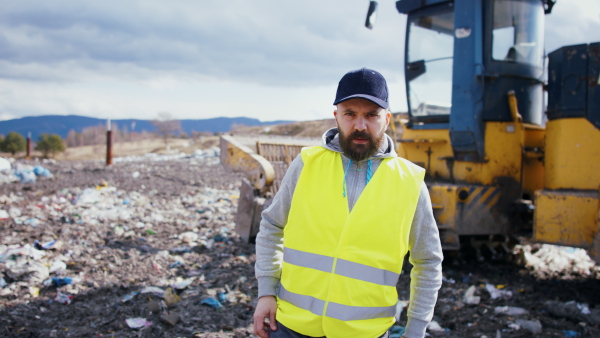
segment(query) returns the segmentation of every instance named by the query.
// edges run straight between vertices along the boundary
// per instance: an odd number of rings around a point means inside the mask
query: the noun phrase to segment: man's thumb
[[[273,311],[270,315],[270,327],[272,331],[276,331],[277,330],[277,326],[275,317],[275,313]]]

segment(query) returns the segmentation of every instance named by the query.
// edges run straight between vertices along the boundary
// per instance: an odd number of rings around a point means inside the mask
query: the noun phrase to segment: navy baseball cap
[[[388,102],[388,89],[386,81],[382,75],[378,72],[367,68],[361,68],[363,69],[347,72],[339,82],[335,100],[333,104],[336,105],[344,101],[354,98],[363,98],[371,101],[383,108],[387,109],[389,105]]]

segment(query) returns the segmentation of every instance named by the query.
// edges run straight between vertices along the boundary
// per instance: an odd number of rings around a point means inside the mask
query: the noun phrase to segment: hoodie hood
[[[340,144],[339,139],[339,131],[337,127],[335,127],[328,130],[323,134],[322,139],[322,146],[330,150],[343,154]],[[375,154],[371,157],[372,159],[393,158],[398,156],[394,148],[394,142],[388,135],[384,133],[384,139],[380,147]]]

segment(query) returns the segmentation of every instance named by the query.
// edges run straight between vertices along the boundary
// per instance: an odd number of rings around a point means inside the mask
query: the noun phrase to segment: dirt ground
[[[39,177],[35,183],[8,183],[0,185],[0,208],[11,216],[0,221],[0,272],[3,284],[0,290],[0,337],[252,337],[252,314],[256,303],[257,283],[253,276],[254,246],[240,241],[233,229],[241,176],[224,172],[217,158],[196,158],[192,156],[161,161],[149,158],[120,161],[108,167],[101,161],[18,162],[23,164],[40,165],[52,172],[52,177]],[[596,267],[589,271],[551,271],[545,275],[515,263],[472,260],[462,255],[447,254],[443,269],[444,279],[433,319],[442,329],[428,331],[428,335],[444,337],[600,337],[600,324],[594,316],[600,308],[600,280]],[[400,299],[409,300],[409,266],[398,283]],[[568,308],[568,304],[586,305],[589,312],[558,314],[559,308]],[[497,309],[507,306],[527,311],[522,314],[499,314]],[[504,293],[494,300],[486,284]],[[479,300],[470,304],[469,289]],[[404,312],[398,325],[405,325],[406,317]],[[136,320],[140,328],[131,327]]]

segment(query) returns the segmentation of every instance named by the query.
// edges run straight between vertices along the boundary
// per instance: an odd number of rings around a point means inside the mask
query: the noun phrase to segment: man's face
[[[371,101],[360,98],[353,98],[338,104],[334,114],[340,135],[340,144],[344,154],[354,161],[362,161],[372,156],[380,146],[384,136],[385,131],[392,114]]]

